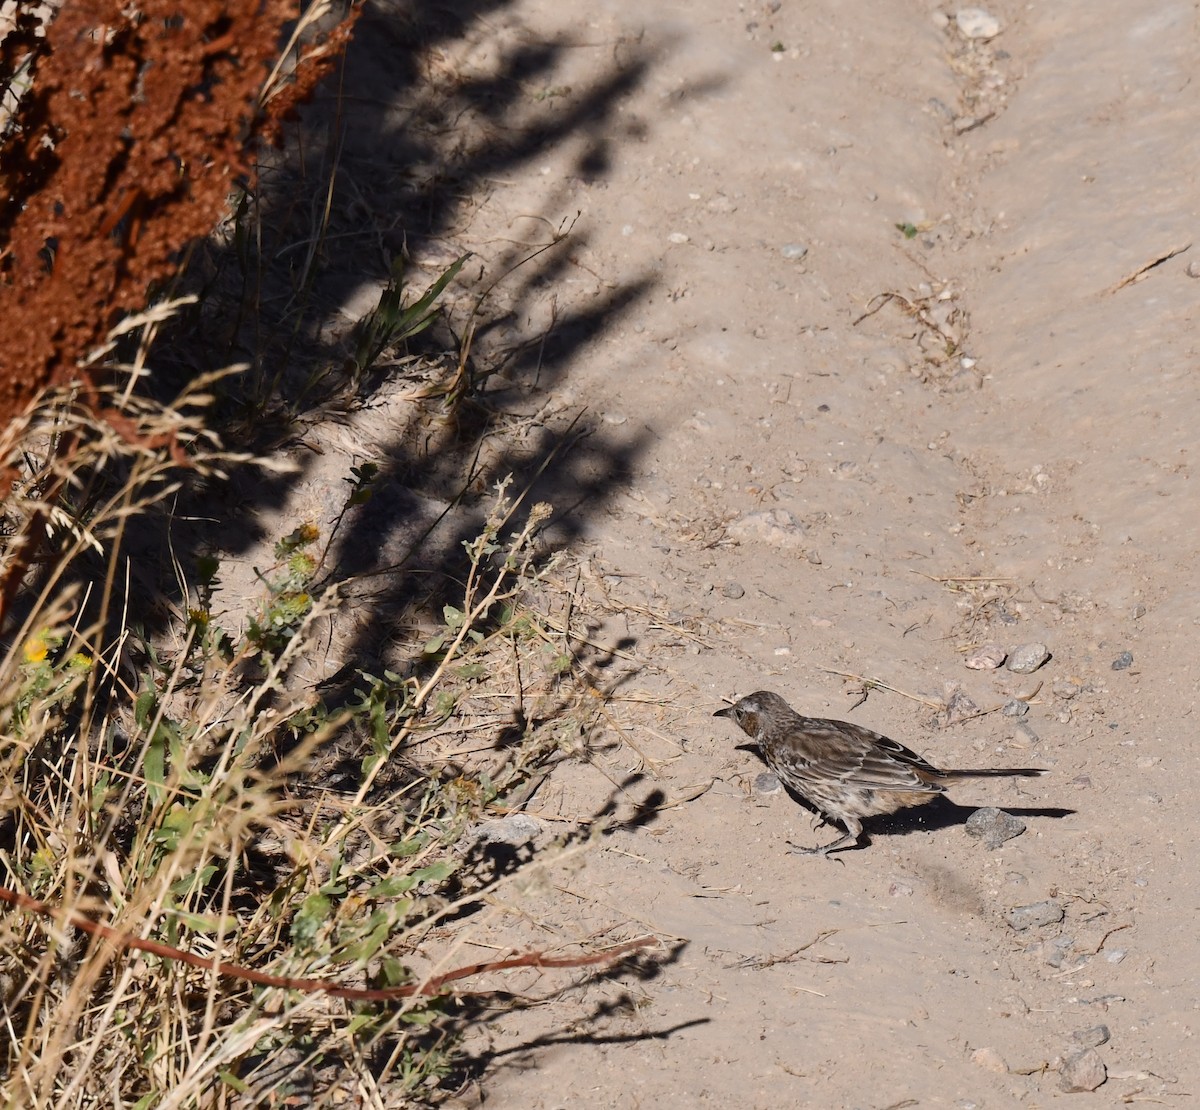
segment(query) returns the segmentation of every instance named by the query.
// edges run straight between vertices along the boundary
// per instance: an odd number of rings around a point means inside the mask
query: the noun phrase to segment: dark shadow
[[[151,642],[196,601],[188,592],[197,555],[213,552],[228,562],[249,561],[311,515],[326,532],[346,501],[350,463],[377,463],[371,498],[347,511],[323,558],[321,586],[345,585],[356,620],[330,649],[339,679],[319,691],[330,710],[354,697],[359,671],[422,677],[436,664],[420,656],[413,625],[461,600],[470,565],[463,543],[477,536],[503,477],[516,475],[513,493],[529,492],[508,530],[519,529],[534,502],[548,500],[556,509],[540,540],[542,559],[572,544],[626,486],[651,436],[635,424],[623,432],[570,409],[541,416],[580,354],[656,290],[657,276],[642,272],[530,325],[555,287],[576,271],[572,253],[588,244],[584,229],[559,237],[579,208],[566,188],[538,216],[539,237],[500,251],[486,272],[469,265],[447,295],[449,321],[393,348],[364,374],[352,365],[356,336],[343,308],[366,287],[377,292],[401,256],[411,260],[406,289],[419,294],[471,244],[460,230],[468,206],[501,179],[568,143],[578,152],[571,184],[600,185],[627,144],[653,123],[623,124],[621,101],[646,81],[665,49],[634,40],[612,43],[602,72],[560,97],[548,94],[557,66],[578,45],[567,36],[498,41],[488,79],[436,68],[508,6],[503,0],[380,2],[368,4],[338,76],[323,87],[244,199],[245,223],[259,234],[230,233],[197,246],[177,291],[199,297],[170,324],[150,357],[154,372],[143,386],[164,401],[201,374],[243,362],[248,369],[220,381],[210,425],[231,448],[289,460],[290,471],[241,465],[225,481],[182,473],[184,487],[166,504],[128,521],[119,558],[136,576],[112,607],[111,644],[123,626],[140,626]],[[294,797],[334,790],[351,796],[361,781],[362,738],[338,736],[296,785]],[[474,845],[456,879],[460,896],[525,866],[536,856],[526,845]],[[245,847],[247,887],[235,900],[240,908],[280,887],[293,864],[267,840]],[[654,820],[665,797],[654,789],[635,799],[630,779],[599,806],[594,821],[641,827]],[[603,698],[630,680],[633,670],[577,643],[571,664]],[[404,751],[375,787],[378,796],[439,772]],[[586,976],[585,983],[626,973],[649,979],[678,956],[678,947]],[[405,395],[413,401],[367,443],[355,439],[357,420]],[[493,749],[503,752],[556,710],[549,698],[534,721],[519,715],[496,731]],[[330,480],[324,435],[337,424],[350,429],[344,470]],[[617,1038],[564,1032],[524,1045],[665,1038],[685,1025]],[[244,624],[251,598],[218,594],[230,621]],[[124,681],[150,669],[134,645],[117,665]],[[123,478],[120,461],[86,493],[100,502]],[[105,563],[88,555],[74,569],[79,580],[103,582]],[[300,491],[310,498],[282,528],[273,521]],[[471,1019],[471,1002],[461,1002],[446,1028]],[[127,848],[137,830],[118,829],[113,848]],[[472,346],[461,339],[468,320],[476,327]]]
[[[943,795],[933,795],[929,802],[920,806],[903,809],[891,814],[873,816],[863,819],[864,833],[859,845],[848,844],[833,851],[834,856],[870,847],[873,836],[901,836],[921,831],[934,831],[962,825],[982,806],[960,806]],[[1015,807],[1006,805],[999,807],[1006,813],[1020,817],[1061,819],[1074,814],[1076,810],[1057,807]],[[818,818],[824,818],[818,824],[831,825],[840,833],[844,831],[840,823],[827,819],[808,801],[785,784],[785,789],[791,798]]]
[[[556,240],[557,229],[573,224],[587,188],[602,185],[623,145],[640,141],[650,123],[627,124],[621,105],[648,77],[670,46],[631,39],[604,44],[589,79],[558,91],[553,75],[580,48],[570,35],[539,36],[530,31],[491,36],[504,0],[472,0],[432,5],[405,0],[380,0],[365,7],[340,73],[326,82],[290,133],[282,154],[267,159],[241,221],[259,234],[218,237],[197,246],[182,286],[201,300],[174,323],[156,349],[152,387],[166,398],[198,373],[244,361],[249,369],[217,386],[216,426],[229,445],[288,458],[289,474],[243,466],[226,482],[191,482],[165,512],[130,521],[125,548],[137,567],[148,568],[162,600],[138,619],[150,637],[162,629],[162,614],[188,609],[175,572],[177,554],[214,552],[234,566],[304,521],[280,517],[285,505],[317,522],[324,542],[348,495],[349,466],[369,461],[379,467],[369,500],[347,511],[322,561],[321,588],[352,581],[353,633],[343,621],[329,641],[341,679],[320,692],[333,710],[352,696],[358,671],[418,673],[409,628],[459,602],[471,566],[463,544],[478,535],[501,479],[515,475],[512,494],[526,494],[512,530],[538,500],[555,508],[542,534],[545,556],[573,544],[628,482],[651,436],[643,427],[612,428],[579,409],[537,415],[566,383],[577,356],[655,290],[658,278],[648,272],[608,284],[533,325],[556,287],[579,273],[575,257],[589,242],[583,229]],[[472,260],[446,292],[450,320],[387,352],[365,376],[351,366],[356,332],[342,309],[352,300],[360,316],[387,279],[398,257],[409,257],[409,300],[471,244],[460,228],[474,200],[568,142],[579,162],[545,212],[531,213],[529,245],[503,246],[486,270]],[[429,394],[397,410],[395,425],[350,444],[364,416],[424,390]],[[485,34],[493,60],[485,79],[448,61]],[[225,619],[244,624],[246,600],[231,592],[215,597]],[[344,467],[331,478],[324,439],[337,423]],[[686,90],[693,93],[717,86],[711,79]],[[520,721],[497,742],[512,743]],[[461,334],[474,328],[469,349]]]
[[[184,486],[169,503],[127,521],[121,553],[138,580],[110,606],[108,644],[133,625],[151,642],[195,603],[195,560],[212,552],[247,580],[216,592],[213,616],[237,636],[266,592],[250,575],[274,541],[309,519],[321,529],[322,571],[313,593],[343,585],[355,619],[331,626],[323,702],[334,711],[355,695],[358,673],[423,674],[411,629],[460,601],[471,566],[463,544],[478,535],[502,479],[514,475],[512,493],[526,496],[508,531],[519,530],[534,503],[547,500],[555,512],[542,530],[543,558],[574,543],[628,483],[652,434],[636,424],[614,429],[578,408],[543,413],[581,353],[656,289],[651,271],[600,284],[595,296],[541,313],[557,287],[580,272],[574,256],[588,243],[586,230],[557,233],[574,222],[587,189],[604,183],[625,144],[640,142],[652,123],[629,124],[621,109],[672,47],[637,37],[599,44],[588,78],[558,90],[553,75],[581,49],[571,34],[540,36],[527,29],[492,37],[505,0],[468,0],[430,5],[411,0],[382,0],[366,5],[342,65],[290,128],[281,152],[263,157],[261,173],[228,231],[196,246],[177,291],[199,298],[163,329],[144,388],[166,401],[199,374],[244,362],[246,370],[218,382],[210,424],[229,447],[288,460],[288,472],[243,464],[225,480],[182,474]],[[364,374],[354,368],[355,324],[343,311],[350,299],[363,316],[401,257],[411,259],[405,281],[410,301],[471,244],[465,217],[476,200],[568,143],[577,163],[516,243],[501,247],[486,270],[473,261],[447,290],[448,320],[390,349]],[[370,499],[345,512],[350,465],[378,465]],[[485,37],[491,57],[486,79],[448,61]],[[129,678],[150,668],[134,637],[126,641],[119,669]],[[380,407],[397,414],[360,443],[358,424]],[[125,476],[114,468],[86,490],[99,504]],[[88,553],[78,561],[77,578],[103,581],[104,561]],[[350,787],[357,753],[348,751],[332,772],[341,790]],[[516,743],[526,722],[517,719],[496,738],[498,749]],[[336,474],[328,466],[328,438],[339,438]],[[677,92],[678,96],[716,87],[711,79]]]
[[[868,824],[881,834],[900,835],[923,830],[937,830],[963,825],[981,806],[960,806],[944,796],[937,796],[929,804],[900,811],[894,814],[869,819]],[[1003,812],[1018,817],[1034,817],[1060,819],[1074,814],[1076,810],[1057,807],[1017,807],[1004,805],[999,807]]]
[[[536,1068],[538,1051],[560,1045],[613,1045],[666,1040],[685,1030],[707,1024],[712,1019],[698,1018],[663,1027],[624,1033],[605,1033],[596,1027],[607,1019],[633,1015],[637,1012],[637,999],[626,991],[598,1003],[574,1025],[580,1026],[579,1031],[548,1033],[502,1049],[485,1049],[461,1058],[446,1085],[449,1090],[479,1080],[502,1064],[522,1070]],[[615,966],[598,971],[554,994],[554,998],[562,998],[603,982],[619,982],[632,976],[641,982],[650,982],[680,958],[688,942],[677,942],[665,953],[657,952],[652,960],[637,954]],[[499,1014],[490,1012],[491,1005],[485,995],[458,999],[446,1016],[467,1025]],[[506,999],[504,1010],[544,1004],[545,998]]]

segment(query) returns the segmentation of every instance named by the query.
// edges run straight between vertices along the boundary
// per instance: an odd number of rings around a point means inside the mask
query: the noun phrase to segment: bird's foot
[[[808,856],[819,856],[825,858],[830,858],[829,855],[831,849],[841,842],[836,840],[833,844],[824,846],[814,847],[804,847],[796,845],[789,841],[788,842],[789,853],[794,854]],[[837,855],[835,858],[838,862],[845,862]]]

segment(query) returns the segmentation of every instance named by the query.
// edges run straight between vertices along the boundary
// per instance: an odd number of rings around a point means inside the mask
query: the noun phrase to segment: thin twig
[[[504,960],[488,961],[462,966],[413,984],[377,989],[348,987],[326,980],[271,975],[245,966],[202,956],[159,942],[138,937],[93,920],[77,910],[61,909],[0,885],[0,900],[32,913],[68,924],[89,934],[112,942],[117,949],[142,951],[227,977],[270,987],[360,1001],[388,1001],[411,997],[436,995],[449,983],[476,975],[520,967],[567,968],[590,966],[612,961],[633,951],[659,946],[657,938],[647,935],[592,954],[573,957],[552,957],[540,952],[531,952]]]

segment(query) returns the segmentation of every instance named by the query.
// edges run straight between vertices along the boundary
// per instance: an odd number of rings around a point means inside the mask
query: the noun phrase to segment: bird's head
[[[716,711],[713,716],[730,718],[749,736],[756,740],[760,739],[766,721],[773,716],[786,716],[791,712],[786,702],[776,694],[766,691],[759,691],[744,697],[734,704]]]

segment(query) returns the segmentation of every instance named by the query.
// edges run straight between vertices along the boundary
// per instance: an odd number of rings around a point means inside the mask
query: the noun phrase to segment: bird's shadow
[[[863,835],[856,844],[848,844],[834,850],[831,854],[836,855],[869,847],[874,833],[890,836],[899,836],[921,831],[933,831],[966,824],[969,817],[982,807],[958,805],[943,795],[936,795],[928,804],[900,810],[895,813],[865,818]],[[1004,812],[1016,817],[1027,818],[1039,817],[1060,819],[1075,814],[1075,810],[1062,807],[1026,807],[998,806]],[[817,824],[829,824],[840,830],[841,824],[824,817],[813,805],[785,785],[785,789],[791,797],[821,820]]]
[[[893,814],[868,819],[863,823],[881,833],[899,835],[922,830],[936,830],[965,824],[968,818],[982,807],[960,805],[939,794],[932,802],[919,807],[901,810]],[[1060,819],[1075,814],[1075,810],[1062,807],[1017,807],[1000,805],[996,807],[1004,812],[1020,818],[1044,817]]]

